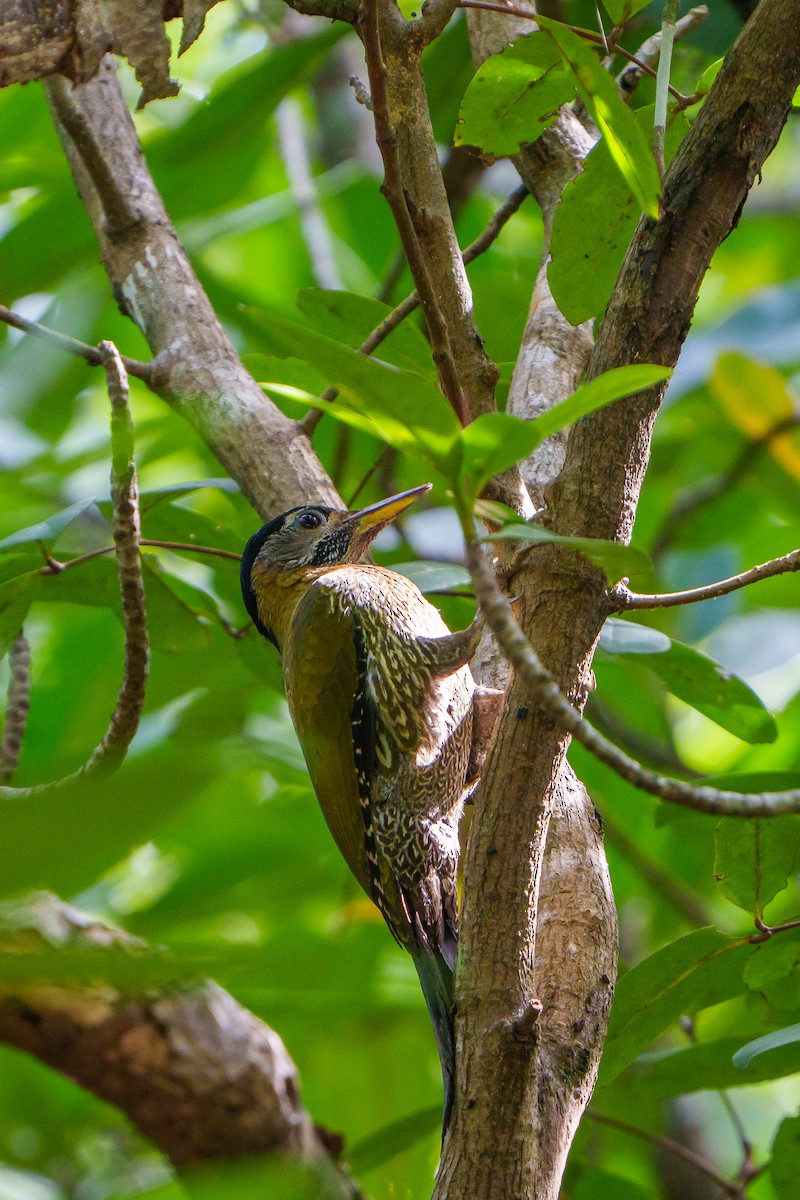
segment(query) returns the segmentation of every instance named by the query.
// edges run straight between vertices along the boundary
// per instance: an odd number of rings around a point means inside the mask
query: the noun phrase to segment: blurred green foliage
[[[437,1156],[439,1083],[437,1055],[411,962],[398,950],[342,863],[317,811],[282,697],[278,658],[244,621],[235,562],[152,549],[144,551],[153,658],[146,713],[124,768],[111,779],[0,806],[0,897],[45,887],[149,940],[157,954],[21,955],[0,973],[6,980],[107,978],[137,988],[209,973],[279,1031],[301,1071],[304,1099],[318,1122],[346,1135],[346,1154],[375,1200],[415,1200],[429,1193]],[[787,1200],[798,1174],[798,1120],[789,1075],[800,1070],[798,1045],[776,1035],[799,1021],[800,938],[796,929],[750,945],[754,913],[773,926],[800,916],[793,825],[758,841],[756,827],[666,808],[630,787],[575,746],[570,758],[607,820],[607,845],[621,921],[622,975],[595,1112],[685,1141],[690,1126],[719,1171],[734,1175],[742,1157],[735,1127],[714,1089],[729,1088],[759,1162],[774,1162],[747,1190],[752,1200]],[[176,66],[183,93],[135,116],[148,160],[205,288],[258,379],[285,366],[255,309],[313,327],[317,335],[355,346],[384,311],[375,301],[397,256],[397,239],[380,193],[367,113],[353,101],[346,78],[360,72],[355,39],[318,22],[302,40],[274,39],[281,10],[232,1],[211,10],[205,35]],[[796,192],[799,128],[791,121],[734,235],[721,246],[698,303],[695,324],[659,422],[635,533],[639,552],[652,558],[658,590],[698,585],[794,549],[800,517],[800,436],[791,426],[800,360],[800,203]],[[109,545],[107,398],[97,372],[54,347],[0,328],[0,642],[3,650],[24,619],[33,657],[32,709],[17,784],[54,780],[80,765],[102,734],[120,682],[122,641],[113,560],[99,557],[56,576],[41,576],[37,536],[61,561]],[[597,660],[591,719],[636,757],[667,772],[796,779],[800,764],[800,617],[796,576],[785,576],[698,606],[636,616],[639,630],[609,631]],[[282,1200],[324,1194],[324,1184],[271,1165],[228,1166],[179,1179],[113,1110],[19,1052],[0,1048],[0,1197],[89,1200],[260,1195],[266,1173]],[[0,90],[0,277],[3,302],[89,343],[111,337],[127,355],[147,357],[141,335],[118,313],[52,126],[41,87]],[[259,521],[188,425],[133,381],[144,537],[239,550]],[[541,221],[528,201],[489,253],[470,267],[478,323],[492,357],[506,365],[516,357],[541,247]],[[668,1196],[669,1167],[649,1142],[587,1119],[571,1156],[564,1193],[579,1200]],[[335,265],[348,296],[321,293],[276,134],[275,109],[288,94],[298,98]],[[425,586],[463,590],[453,516],[444,487],[381,548],[382,562],[442,561],[418,575]],[[428,75],[436,136],[450,141],[472,68],[461,18],[429,52]],[[382,453],[374,433],[323,419],[314,442],[346,498]],[[687,92],[735,34],[739,21],[727,0],[712,0],[709,22],[676,53],[675,78]],[[502,163],[472,192],[457,221],[462,245],[474,239],[515,181]],[[418,378],[420,424],[432,376],[417,316],[386,345],[385,358]],[[384,455],[368,489],[373,497],[422,482],[415,455]],[[282,381],[316,394],[328,381],[299,359]],[[731,1062],[737,1048],[772,1033],[777,1038],[742,1071]],[[635,50],[659,17],[659,5],[643,11],[625,43]],[[454,627],[471,619],[469,599],[439,597]],[[592,28],[594,4],[571,0],[569,19]],[[598,149],[596,211],[602,213],[606,174]],[[389,303],[411,289],[402,271]],[[646,80],[634,103],[653,102]]]

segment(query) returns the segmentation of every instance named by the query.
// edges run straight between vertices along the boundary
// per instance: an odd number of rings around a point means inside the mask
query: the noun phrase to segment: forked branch
[[[470,519],[461,521],[467,543],[467,561],[475,591],[487,622],[506,657],[532,691],[536,702],[558,725],[578,741],[597,758],[633,785],[667,802],[714,814],[747,817],[764,817],[800,811],[800,789],[745,794],[706,786],[697,786],[661,775],[642,766],[606,739],[586,721],[562,693],[552,675],[544,666],[515,619],[508,600],[498,586],[493,571],[471,529]]]

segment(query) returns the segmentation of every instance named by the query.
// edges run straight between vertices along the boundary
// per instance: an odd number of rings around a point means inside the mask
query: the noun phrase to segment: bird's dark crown
[[[339,564],[356,563],[362,559],[376,535],[420,496],[430,490],[430,484],[424,484],[353,512],[335,509],[325,505],[308,505],[294,507],[261,527],[248,541],[241,562],[241,587],[245,606],[255,625],[264,636],[278,646],[274,631],[263,620],[263,611],[271,611],[275,596],[271,595],[274,584],[310,583],[329,568]],[[259,611],[259,593],[263,609]]]
[[[277,646],[273,631],[263,623],[259,614],[256,592],[253,583],[253,567],[258,559],[267,569],[272,568],[277,571],[328,566],[348,561],[354,530],[345,520],[349,514],[324,505],[296,506],[262,526],[248,541],[241,560],[241,585],[244,602],[250,616],[259,631]]]

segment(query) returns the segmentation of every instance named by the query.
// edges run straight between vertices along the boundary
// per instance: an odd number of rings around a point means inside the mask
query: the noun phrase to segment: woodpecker
[[[444,1082],[444,1131],[451,1115],[454,1082],[453,975],[457,945],[458,825],[469,780],[474,684],[467,665],[480,639],[479,621],[459,633],[451,634],[440,615],[409,579],[395,572],[361,561],[375,536],[430,487],[428,483],[352,513],[316,503],[295,507],[271,520],[249,539],[241,560],[243,602],[257,629],[279,650],[290,712],[324,818],[352,873],[380,911],[397,942],[411,953],[434,1027]]]

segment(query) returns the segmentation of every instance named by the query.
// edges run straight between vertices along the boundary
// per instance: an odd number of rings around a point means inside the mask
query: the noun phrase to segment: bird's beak
[[[384,527],[391,522],[420,496],[431,490],[432,485],[427,483],[420,486],[398,494],[350,514],[345,518],[345,522],[352,525],[355,533],[359,535],[370,534],[374,536]]]

